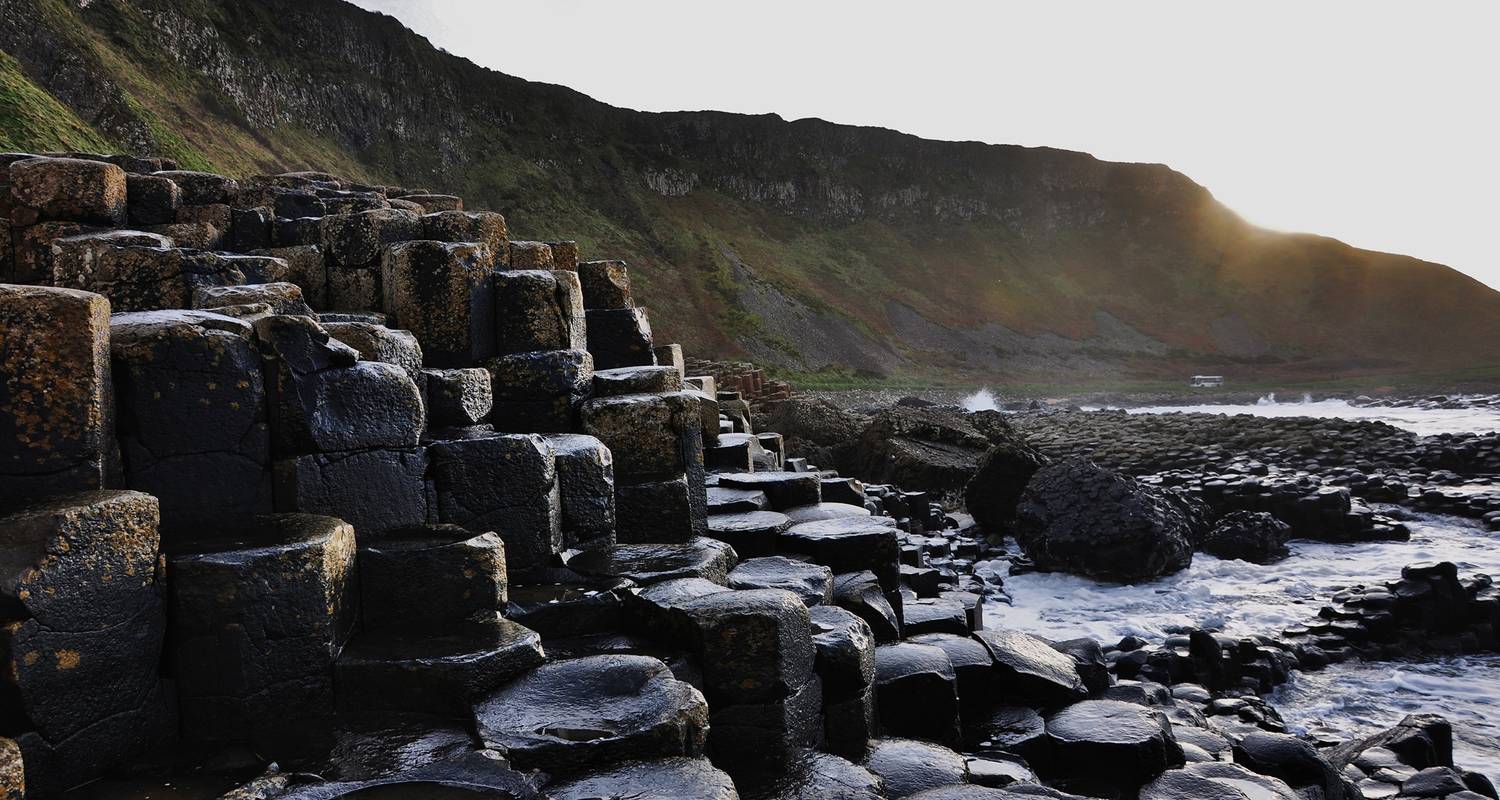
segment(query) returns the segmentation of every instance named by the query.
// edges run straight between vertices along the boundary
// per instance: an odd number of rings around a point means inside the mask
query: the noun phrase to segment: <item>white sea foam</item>
[[[987,410],[998,410],[996,398],[993,392],[987,387],[983,387],[977,391],[963,399],[962,404],[965,409],[971,412]]]
[[[1156,640],[1183,629],[1198,627],[1223,630],[1231,634],[1273,634],[1311,618],[1336,590],[1352,584],[1376,584],[1397,578],[1403,565],[1420,561],[1448,560],[1458,564],[1461,574],[1484,573],[1500,576],[1500,533],[1488,532],[1472,521],[1437,515],[1418,515],[1409,521],[1411,541],[1332,544],[1298,540],[1290,543],[1291,557],[1275,564],[1259,565],[1196,554],[1189,569],[1148,583],[1122,586],[1059,573],[1007,576],[1007,562],[988,562],[979,569],[1003,574],[1013,605],[988,605],[985,626],[1016,629],[1055,639],[1090,636],[1110,644],[1129,634]],[[1442,713],[1470,728],[1459,764],[1500,774],[1500,748],[1481,758],[1482,750],[1500,746],[1500,657],[1393,664],[1345,664],[1297,677],[1295,685],[1281,690],[1278,708],[1301,728],[1330,728],[1351,736],[1394,724],[1407,713],[1426,711]]]
[[[1423,435],[1469,432],[1487,432],[1500,430],[1500,410],[1490,408],[1446,409],[1355,406],[1343,400],[1333,399],[1315,401],[1306,396],[1299,402],[1280,402],[1270,393],[1253,404],[1208,404],[1132,407],[1125,410],[1133,414],[1207,413],[1231,415],[1244,414],[1267,417],[1296,417],[1300,416],[1379,421]]]

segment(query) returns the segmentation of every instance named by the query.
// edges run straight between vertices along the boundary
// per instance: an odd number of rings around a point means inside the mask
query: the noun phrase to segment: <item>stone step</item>
[[[585,773],[629,761],[681,756],[696,757],[703,753],[708,731],[708,705],[699,691],[673,677],[666,665],[654,658],[629,655],[602,655],[543,664],[478,702],[473,710],[476,729],[484,745],[500,749],[517,769],[540,769],[557,776]]]
[[[361,615],[365,629],[429,625],[441,626],[494,615],[506,609],[508,580],[504,545],[500,537],[492,532],[477,534],[456,525],[438,525],[402,530],[388,536],[362,542],[359,549]]]
[[[381,710],[463,715],[474,700],[545,660],[540,636],[530,629],[497,616],[489,620],[436,626],[428,624],[364,631],[351,639],[338,660],[334,680],[338,708],[343,712]]]

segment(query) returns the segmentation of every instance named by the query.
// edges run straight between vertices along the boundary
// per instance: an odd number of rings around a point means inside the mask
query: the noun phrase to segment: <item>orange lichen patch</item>
[[[80,653],[74,650],[59,650],[54,654],[56,659],[58,670],[72,670],[79,666],[81,659]]]

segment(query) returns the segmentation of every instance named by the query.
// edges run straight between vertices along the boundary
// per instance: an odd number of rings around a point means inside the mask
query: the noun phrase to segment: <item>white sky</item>
[[[1163,162],[1191,176],[1252,222],[1273,228],[1327,234],[1361,247],[1405,253],[1453,266],[1500,288],[1500,4],[1491,0],[1392,2],[1373,0],[1090,2],[966,0],[755,0],[354,0],[359,5],[391,14],[448,51],[507,74],[568,86],[613,105],[652,111],[713,109],[887,127],[929,138],[1048,146],[1085,151],[1107,160]]]

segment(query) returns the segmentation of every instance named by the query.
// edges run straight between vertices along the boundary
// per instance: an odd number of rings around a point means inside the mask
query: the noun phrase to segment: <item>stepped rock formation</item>
[[[1342,374],[1437,372],[1500,360],[1500,294],[1444,266],[1356,249],[1328,239],[1263,231],[1246,224],[1191,180],[1161,165],[1105,163],[1078,152],[921,140],[887,130],[711,112],[648,114],[610,107],[569,90],[494,73],[437,50],[393,20],[335,0],[136,0],[0,0],[0,144],[27,150],[120,150],[163,153],[189,168],[239,174],[330,168],[368,183],[425,187],[429,211],[443,210],[433,192],[465,196],[478,205],[506,210],[512,224],[546,241],[566,238],[631,261],[637,299],[653,309],[655,332],[701,356],[736,357],[792,369],[1000,381],[1108,380],[1228,372],[1240,378],[1319,378]],[[375,267],[356,252],[324,290],[345,296],[369,291]],[[143,199],[138,224],[173,223]],[[145,198],[166,184],[141,178],[130,189]]]

